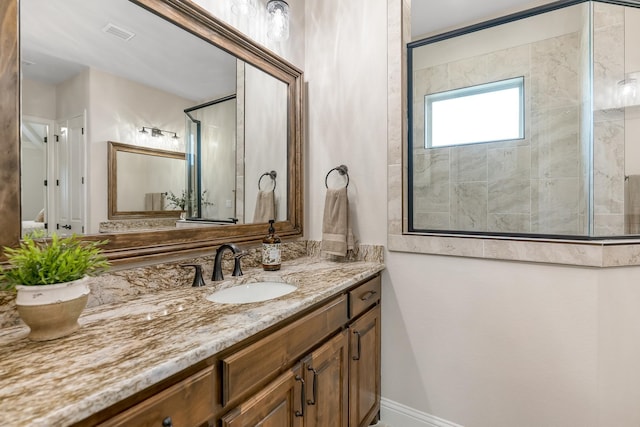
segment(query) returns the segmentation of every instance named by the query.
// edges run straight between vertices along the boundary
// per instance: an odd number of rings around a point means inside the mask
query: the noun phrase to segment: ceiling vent
[[[109,22],[102,30],[104,32],[115,36],[123,40],[127,41],[131,39],[135,36],[135,33],[129,31],[115,25]]]

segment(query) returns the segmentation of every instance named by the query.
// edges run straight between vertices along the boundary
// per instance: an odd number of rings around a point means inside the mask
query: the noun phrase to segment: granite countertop
[[[318,258],[305,257],[283,263],[281,271],[265,272],[260,269],[247,270],[242,277],[215,283],[208,282],[204,288],[182,288],[151,293],[119,304],[107,304],[85,310],[80,318],[81,329],[70,336],[47,342],[32,342],[27,338],[28,328],[22,326],[0,329],[0,411],[4,426],[61,426],[77,422],[209,357],[381,271],[385,265],[375,262],[334,262]],[[210,302],[205,297],[217,289],[255,280],[275,280],[298,285],[298,290],[274,300],[247,304],[221,304]]]

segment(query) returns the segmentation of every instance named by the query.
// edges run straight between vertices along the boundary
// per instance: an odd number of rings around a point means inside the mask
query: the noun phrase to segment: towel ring
[[[327,174],[325,178],[325,186],[328,190],[328,176],[332,173],[330,172],[336,171],[341,175],[346,177],[346,182],[345,189],[349,184],[349,180],[348,169],[346,165],[340,165],[330,170]]]
[[[275,191],[276,187],[276,182],[277,172],[273,170],[272,171],[263,173],[260,177],[258,183],[258,189],[261,190],[261,181],[263,177],[268,176],[270,177],[273,183],[273,190],[271,191]]]

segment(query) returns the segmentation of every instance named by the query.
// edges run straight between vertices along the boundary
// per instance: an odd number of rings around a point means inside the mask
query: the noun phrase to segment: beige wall
[[[348,192],[355,236],[361,242],[367,244],[384,244],[386,240],[386,147],[387,137],[386,114],[387,103],[386,20],[386,2],[382,0],[348,0],[306,1],[306,51],[305,73],[307,104],[306,121],[307,131],[305,205],[305,225],[307,238],[320,241],[322,234],[322,219],[325,194],[325,176],[329,170],[341,164],[348,166],[350,179]]]
[[[24,115],[54,120],[57,118],[56,113],[56,89],[55,85],[45,83],[25,78],[22,81],[22,114]]]
[[[384,294],[383,325],[383,396],[464,426],[636,426],[640,421],[640,380],[638,335],[640,331],[640,315],[636,308],[640,302],[640,271],[637,267],[603,270],[392,253],[387,258],[389,280]]]

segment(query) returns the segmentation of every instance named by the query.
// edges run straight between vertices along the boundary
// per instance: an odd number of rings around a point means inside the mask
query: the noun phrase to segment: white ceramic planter
[[[86,305],[90,291],[89,278],[85,277],[76,281],[51,285],[29,286],[16,286],[17,292],[16,305],[21,318],[31,329],[29,338],[36,341],[50,340],[62,337],[70,334],[79,328],[78,319]]]
[[[89,281],[89,277],[84,277],[75,281],[57,284],[36,286],[28,286],[16,285],[17,292],[16,305],[30,306],[48,304],[67,301],[75,299],[90,293]]]

